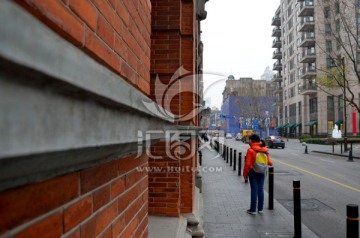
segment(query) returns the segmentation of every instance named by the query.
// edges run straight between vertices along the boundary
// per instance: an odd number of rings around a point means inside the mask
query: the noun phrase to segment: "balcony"
[[[316,69],[316,67],[314,66],[309,66],[304,68],[303,68],[300,73],[300,78],[305,79],[310,79],[315,78],[317,74]]]
[[[315,20],[313,16],[309,16],[307,17],[303,17],[300,24],[301,24],[300,27],[299,31],[302,32],[314,32],[315,26]]]
[[[305,1],[301,3],[300,8],[299,17],[314,16],[314,1],[312,0],[305,0]]]
[[[307,50],[303,51],[301,56],[300,63],[312,63],[316,61],[316,55],[315,48],[311,48],[309,49],[305,49]]]
[[[281,19],[279,15],[275,15],[272,19],[272,21],[271,25],[274,26],[280,26],[281,24]]]
[[[281,93],[283,91],[283,87],[281,85],[277,85],[273,88],[275,95],[277,93]]]
[[[274,63],[273,66],[273,70],[277,70],[278,71],[282,69],[282,63],[279,61],[278,61]]]
[[[299,94],[304,95],[309,95],[316,94],[317,92],[317,88],[316,83],[307,83],[299,87]]]
[[[275,38],[273,41],[272,48],[281,48],[282,44],[281,40],[279,39],[281,38]]]
[[[282,57],[282,50],[280,49],[276,49],[273,53],[272,59],[281,59]]]
[[[273,37],[281,37],[281,28],[279,27],[275,27],[274,29],[273,27],[272,36]]]
[[[313,32],[307,32],[302,35],[301,40],[300,47],[314,47],[315,45],[315,33]]]
[[[274,74],[274,75],[272,79],[272,82],[281,82],[282,80],[282,74],[281,73],[278,73]]]

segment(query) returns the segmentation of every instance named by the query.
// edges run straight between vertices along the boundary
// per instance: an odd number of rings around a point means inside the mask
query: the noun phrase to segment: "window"
[[[326,60],[327,64],[327,68],[329,69],[336,66],[336,65],[333,59],[331,58],[327,58]]]
[[[341,49],[342,43],[341,39],[339,37],[336,42],[336,49],[339,51]]]
[[[332,41],[330,40],[326,40],[326,52],[328,52],[328,53],[332,52]]]
[[[336,31],[338,34],[340,31],[340,21],[338,18],[335,23]]]
[[[340,12],[340,4],[341,3],[337,2],[335,4],[335,13],[338,15]]]
[[[312,98],[309,100],[310,107],[310,111],[311,115],[313,113],[317,113],[317,98]]]
[[[289,117],[295,117],[296,115],[296,103],[292,104],[289,106]]]
[[[325,24],[325,32],[326,36],[330,36],[331,34],[331,25],[329,24]]]
[[[325,19],[330,19],[330,7],[326,7],[324,10],[324,15]]]
[[[333,111],[334,109],[334,97],[332,96],[327,96],[327,110],[329,111]]]

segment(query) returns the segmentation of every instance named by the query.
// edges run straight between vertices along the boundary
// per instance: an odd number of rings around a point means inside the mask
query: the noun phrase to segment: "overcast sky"
[[[231,74],[237,79],[241,77],[251,77],[254,79],[259,79],[268,65],[271,69],[275,60],[272,59],[272,54],[275,49],[271,47],[274,37],[271,36],[273,28],[271,25],[271,20],[280,4],[280,0],[209,0],[205,6],[207,13],[207,18],[201,22],[202,38],[204,46],[203,60],[204,78],[204,99],[211,97],[211,106],[220,108],[222,101],[222,94],[227,76]]]

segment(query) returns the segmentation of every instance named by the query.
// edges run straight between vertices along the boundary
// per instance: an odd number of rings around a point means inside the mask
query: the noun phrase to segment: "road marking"
[[[334,180],[320,175],[309,171],[293,165],[277,160],[272,158],[271,160],[288,166],[301,171],[312,175],[323,179],[338,185],[349,189],[358,192],[360,192],[360,189],[338,182]]]

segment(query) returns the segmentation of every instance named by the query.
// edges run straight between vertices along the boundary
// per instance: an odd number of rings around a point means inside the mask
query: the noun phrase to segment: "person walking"
[[[259,214],[263,214],[264,198],[264,185],[266,173],[259,173],[255,172],[254,167],[254,161],[255,163],[257,153],[260,152],[265,153],[267,157],[268,165],[273,165],[268,152],[268,148],[265,145],[264,141],[261,141],[259,135],[254,134],[249,137],[249,143],[250,147],[247,151],[245,158],[245,163],[243,171],[243,175],[246,183],[249,178],[251,190],[251,198],[250,209],[246,212],[253,215],[257,214],[256,213],[256,207]]]

